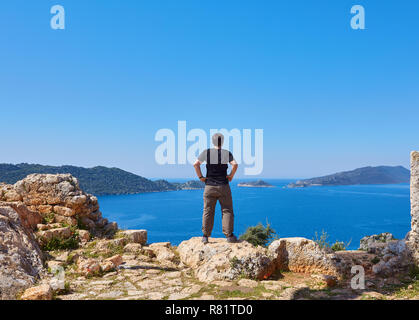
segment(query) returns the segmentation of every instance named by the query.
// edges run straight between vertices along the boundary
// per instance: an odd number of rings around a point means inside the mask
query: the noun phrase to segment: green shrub
[[[346,243],[342,241],[336,241],[331,247],[332,250],[335,251],[341,251],[346,250],[349,245],[350,245],[351,241],[350,241],[347,243]]]
[[[89,228],[83,223],[81,218],[79,217],[77,217],[77,228],[81,230],[88,230],[89,232]]]
[[[259,225],[248,227],[244,234],[240,235],[240,240],[244,240],[250,243],[255,246],[266,246],[272,241],[277,238],[275,230],[271,228],[269,223],[268,222],[265,228],[262,223],[257,224]]]
[[[410,265],[409,272],[409,276],[413,279],[414,279],[418,280],[419,278],[419,266],[413,265],[411,267]]]
[[[55,218],[55,214],[52,212],[49,213],[44,215],[42,219],[42,223],[45,224],[50,224],[54,222]]]
[[[76,234],[73,234],[70,238],[66,239],[64,239],[54,238],[50,240],[42,246],[42,250],[45,251],[63,250],[72,249],[77,249],[79,246],[79,242],[78,238]]]
[[[328,241],[329,235],[323,229],[321,233],[320,236],[316,230],[315,235],[315,236],[313,239],[313,241],[317,243],[320,247],[321,248],[330,248],[330,244]]]
[[[328,242],[329,237],[328,233],[323,230],[322,231],[320,235],[319,235],[317,231],[315,232],[315,236],[312,240],[317,243],[321,248],[326,249],[330,249],[334,251],[342,251],[347,249],[351,242],[351,240],[347,243],[340,241],[336,240],[334,244],[330,246],[329,240]]]
[[[370,261],[374,264],[378,264],[376,263],[380,262],[380,258],[378,258],[377,256],[375,257]]]

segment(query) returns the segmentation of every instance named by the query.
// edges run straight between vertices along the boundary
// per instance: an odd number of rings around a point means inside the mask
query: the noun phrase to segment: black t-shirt
[[[227,174],[228,164],[229,163],[234,160],[234,158],[231,152],[227,150],[222,149],[218,149],[212,148],[204,151],[199,155],[198,160],[201,162],[206,162],[207,173],[206,174],[206,185],[210,185],[215,186],[228,184]]]

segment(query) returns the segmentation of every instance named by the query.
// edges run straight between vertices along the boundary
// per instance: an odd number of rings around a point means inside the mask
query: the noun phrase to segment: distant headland
[[[68,165],[60,166],[49,166],[34,164],[21,163],[16,165],[10,164],[0,164],[0,181],[9,184],[13,184],[30,174],[36,173],[45,174],[64,174],[68,173],[77,178],[80,184],[81,188],[87,192],[96,195],[136,194],[139,193],[199,189],[204,188],[205,184],[199,181],[192,180],[185,183],[172,183],[165,180],[159,180],[153,181],[118,168],[110,168],[102,166],[98,166],[91,168],[86,168]]]
[[[256,181],[242,182],[237,185],[239,187],[274,187],[274,186],[262,180],[258,180]]]
[[[382,166],[372,167],[371,166],[360,168],[350,171],[341,172],[325,176],[302,180],[297,181],[293,183],[288,184],[288,188],[306,187],[315,186],[328,186],[349,185],[384,184],[390,184],[409,183],[410,179],[410,171],[402,166]]]

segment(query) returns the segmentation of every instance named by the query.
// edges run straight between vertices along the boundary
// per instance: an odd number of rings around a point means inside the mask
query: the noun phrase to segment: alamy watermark
[[[364,30],[365,28],[365,10],[363,6],[361,5],[353,5],[351,9],[351,13],[354,14],[350,22],[351,26],[352,29],[357,30]]]
[[[63,6],[56,4],[51,7],[50,12],[53,16],[50,21],[50,25],[53,30],[65,30],[65,10]],[[352,29],[357,30],[365,30],[365,9],[361,4],[351,6],[351,12],[354,16],[351,18],[350,23]]]
[[[174,164],[188,164],[193,165],[199,154],[211,146],[209,139],[216,133],[222,133],[224,137],[223,149],[230,150],[233,154],[235,159],[238,164],[245,164],[244,175],[258,175],[262,173],[263,169],[263,129],[254,129],[254,138],[252,138],[252,129],[209,129],[209,136],[205,130],[197,128],[187,130],[187,126],[186,121],[178,121],[177,134],[172,130],[167,128],[159,129],[155,135],[155,141],[162,142],[155,150],[155,160],[159,165]]]
[[[54,274],[53,275],[53,277],[49,283],[52,289],[56,291],[57,290],[61,290],[65,289],[65,272],[63,267],[58,265],[52,267],[50,273]]]
[[[50,25],[53,30],[64,30],[65,28],[65,10],[63,6],[59,5],[55,5],[51,7],[50,12],[50,13],[54,15],[51,19],[50,21]]]
[[[353,267],[352,265],[351,272],[352,274],[356,274],[351,278],[351,288],[354,290],[364,290],[365,288],[365,271],[362,265],[355,265]]]

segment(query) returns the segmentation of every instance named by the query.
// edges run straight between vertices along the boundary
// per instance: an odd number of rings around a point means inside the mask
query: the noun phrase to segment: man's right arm
[[[194,165],[195,171],[199,179],[203,182],[207,181],[206,180],[206,179],[207,178],[203,177],[202,172],[200,167],[203,162],[206,161],[207,150],[205,150],[199,155],[197,160],[195,161]]]
[[[193,166],[194,166],[195,170],[195,171],[197,175],[200,180],[200,181],[205,182],[207,178],[203,177],[200,165],[202,164],[200,160],[196,160],[196,161]]]

